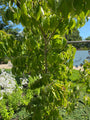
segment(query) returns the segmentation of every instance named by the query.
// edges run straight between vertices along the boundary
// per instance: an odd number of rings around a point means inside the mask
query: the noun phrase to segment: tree
[[[2,19],[1,17],[0,24],[0,33],[4,33],[6,32],[8,34],[12,34],[12,39],[15,39],[21,41],[19,40],[23,40],[23,35],[19,33],[17,33],[21,30],[19,28],[15,28],[14,30],[15,24],[13,24],[11,25],[9,21],[8,24],[5,24],[2,20]],[[8,63],[8,59],[6,54],[5,53],[3,54],[4,51],[2,51],[2,47],[0,47],[0,51],[2,55],[0,57],[0,63],[2,64],[6,63],[4,64]],[[0,42],[2,41],[1,39]],[[3,31],[4,31],[5,32],[3,32]]]
[[[86,40],[90,40],[90,36],[85,39]]]
[[[76,29],[75,29],[71,32],[70,30],[69,33],[66,37],[67,40],[70,41],[81,41],[82,39],[80,35],[78,30]]]
[[[69,41],[81,41],[82,39],[80,35],[79,34],[79,30],[78,29],[74,29],[72,32],[70,29],[68,35],[65,35],[66,39]],[[74,46],[78,49],[79,47],[79,50],[82,45],[81,43],[78,44],[71,44]]]
[[[86,43],[85,44],[86,47],[89,51],[90,47],[90,44]],[[84,40],[90,40],[90,36],[89,36]]]
[[[63,108],[69,110],[67,111],[72,111],[78,99],[78,91],[77,86],[73,86],[73,85],[74,84],[69,81],[68,80],[72,70],[73,64],[73,60],[75,53],[75,49],[72,45],[67,45],[67,42],[64,36],[71,29],[77,28],[84,25],[88,11],[90,8],[90,1],[88,0],[84,1],[70,0],[41,0],[43,1],[37,0],[39,1],[35,0],[34,1],[30,0],[8,0],[9,4],[6,5],[8,5],[8,9],[6,9],[5,14],[3,17],[4,21],[12,20],[12,22],[16,23],[20,23],[25,27],[24,32],[24,40],[23,42],[19,41],[16,43],[17,42],[11,40],[11,36],[8,36],[8,39],[4,39],[3,49],[7,48],[7,50],[9,50],[4,52],[10,57],[13,64],[12,72],[17,75],[19,74],[19,75],[23,73],[30,73],[31,77],[37,76],[39,77],[35,80],[34,80],[32,84],[30,84],[30,90],[33,91],[33,96],[29,102],[27,106],[27,110],[28,110],[30,114],[30,118],[28,119],[37,120],[50,120],[57,119],[61,120],[62,118],[59,113],[59,108]],[[5,37],[8,35],[5,35],[1,36],[3,43],[3,37]]]
[[[18,33],[21,32],[21,28],[20,30],[18,26],[16,26],[16,24],[10,21],[5,21],[4,15],[5,15],[8,4],[9,5],[8,1],[1,0],[0,3],[0,30],[2,30],[9,34],[13,34],[15,38],[16,37],[18,36],[19,37],[23,36],[22,35]],[[18,38],[17,37],[17,39],[18,39]]]

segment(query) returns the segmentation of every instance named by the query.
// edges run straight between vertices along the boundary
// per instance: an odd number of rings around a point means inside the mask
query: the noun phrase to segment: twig
[[[61,18],[60,21],[56,28],[55,29],[51,34],[48,39],[49,42],[51,38],[55,33],[57,29],[60,24],[60,23],[62,20]]]
[[[48,43],[47,40],[47,36],[43,30],[40,24],[39,27],[42,33],[44,39],[45,45],[44,53],[45,59],[44,57],[45,61],[45,72],[46,74],[48,69],[47,60],[47,51],[48,53],[47,47]]]

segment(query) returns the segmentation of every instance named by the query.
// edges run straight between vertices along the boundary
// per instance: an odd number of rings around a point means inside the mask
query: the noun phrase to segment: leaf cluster
[[[78,87],[73,85],[73,83],[69,81],[69,76],[71,75],[73,66],[73,60],[75,53],[75,49],[72,45],[67,45],[67,41],[64,36],[65,36],[66,32],[68,35],[69,30],[73,30],[74,28],[78,28],[84,25],[87,17],[88,16],[90,7],[87,5],[90,5],[90,4],[89,0],[78,1],[76,0],[72,1],[72,0],[33,0],[35,1],[29,0],[9,0],[8,3],[8,9],[5,10],[5,14],[4,19],[6,21],[11,20],[16,23],[21,23],[25,28],[23,34],[23,40],[21,41],[15,39],[10,35],[1,32],[1,46],[4,52],[3,54],[7,54],[10,58],[13,65],[12,72],[17,75],[27,74],[31,75],[30,82],[33,78],[33,83],[32,81],[28,86],[30,90],[26,92],[29,94],[31,90],[33,94],[33,95],[31,99],[29,99],[29,102],[25,101],[24,104],[27,105],[27,109],[30,114],[31,119],[36,120],[34,119],[41,120],[48,120],[57,119],[61,120],[62,118],[59,113],[59,107],[61,107],[65,109],[70,112],[75,109],[75,103],[77,103],[79,96],[79,91]],[[35,78],[37,79],[34,79],[35,76],[39,76]],[[3,33],[4,36],[2,36]]]

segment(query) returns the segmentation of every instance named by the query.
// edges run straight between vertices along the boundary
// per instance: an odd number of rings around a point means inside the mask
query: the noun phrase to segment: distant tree
[[[9,1],[0,0],[0,30],[2,30],[6,32],[7,33],[12,34],[15,36],[13,37],[19,36],[20,38],[20,36],[19,32],[22,31],[18,28],[20,27],[16,27],[16,24],[12,22],[9,20],[10,21],[5,21],[4,15],[6,18],[5,12],[6,14],[7,7],[9,3],[7,2]],[[13,1],[14,0],[12,0],[12,1]]]
[[[65,35],[66,39],[69,41],[81,41],[82,39],[82,38],[79,33],[79,30],[78,29],[75,29],[71,31],[70,29],[68,35]],[[77,49],[80,48],[80,47],[82,43],[77,44],[75,43],[72,45],[75,46]]]
[[[89,43],[85,43],[85,47],[86,45],[87,49],[90,49],[90,43],[88,44]],[[89,36],[84,40],[90,40],[90,36]]]
[[[19,34],[20,29],[19,28],[15,28],[14,30],[15,24],[12,23],[12,25],[9,21],[8,24],[4,23],[2,19],[2,17],[0,17],[1,18],[0,21],[0,33],[5,33],[13,35],[12,36],[12,40],[16,39],[16,40],[20,41],[23,40],[23,36],[20,32]],[[4,64],[8,63],[7,55],[2,55],[1,54],[3,54],[3,50],[2,52],[3,49],[0,45],[0,52],[1,52],[0,55],[0,64]],[[3,39],[0,39],[0,43],[2,40]]]
[[[23,37],[21,33],[20,32],[19,34],[20,30],[17,26],[16,28],[16,24],[12,23],[14,22],[8,21],[6,22],[3,16],[2,17],[2,13],[5,17],[6,16],[5,13],[8,3],[7,1],[0,0],[0,33],[11,34],[12,36],[12,40],[16,40],[15,39],[19,41],[23,40]],[[5,62],[5,65],[8,61],[7,56],[4,52],[6,51],[3,52],[3,48],[1,47],[1,43],[0,46],[0,64],[4,64]],[[2,41],[2,39],[0,39],[0,43]],[[7,49],[6,50],[7,52]]]
[[[79,33],[79,30],[78,29],[74,29],[71,33],[71,30],[69,30],[69,33],[66,37],[68,41],[81,41],[82,39],[82,38]]]
[[[90,36],[89,36],[84,40],[90,40]]]

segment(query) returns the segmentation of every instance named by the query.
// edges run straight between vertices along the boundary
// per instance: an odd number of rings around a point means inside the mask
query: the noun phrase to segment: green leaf
[[[37,19],[38,21],[41,15],[41,6],[38,7],[37,15]]]
[[[24,3],[21,8],[21,13],[27,15],[27,7],[25,3]]]
[[[42,20],[42,25],[45,30],[48,30],[50,27],[50,20],[48,16],[45,16]]]
[[[53,10],[55,10],[55,0],[48,0],[48,6]]]

